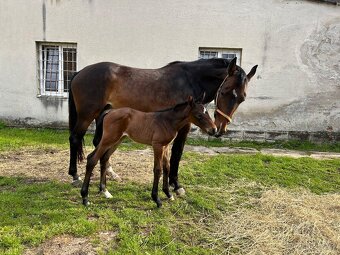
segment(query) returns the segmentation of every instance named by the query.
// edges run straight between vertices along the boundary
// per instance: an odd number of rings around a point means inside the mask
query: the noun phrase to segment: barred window
[[[77,55],[76,44],[72,43],[68,44],[54,43],[38,43],[38,62],[39,95],[56,96],[67,97],[69,89],[69,82],[77,68]]]
[[[237,57],[237,64],[240,65],[241,63],[241,57],[242,49],[226,48],[212,48],[200,47],[199,50],[199,58],[202,59],[219,58],[223,58],[228,60],[232,60],[233,58]]]

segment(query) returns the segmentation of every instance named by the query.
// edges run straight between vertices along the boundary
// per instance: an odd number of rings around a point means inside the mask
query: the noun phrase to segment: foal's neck
[[[165,112],[163,112],[161,113],[164,118],[164,120],[166,120],[168,126],[172,127],[173,128],[177,131],[187,124],[189,123],[190,110],[186,109],[183,111],[177,111],[172,110]]]

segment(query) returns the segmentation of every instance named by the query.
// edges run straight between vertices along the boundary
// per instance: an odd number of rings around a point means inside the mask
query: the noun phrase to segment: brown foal
[[[129,108],[122,108],[108,111],[103,121],[103,134],[99,144],[93,152],[87,157],[87,161],[85,179],[81,191],[84,206],[88,204],[88,191],[91,174],[96,164],[100,159],[101,167],[100,190],[108,198],[112,197],[106,187],[106,170],[110,157],[121,142],[124,137],[128,136],[133,140],[139,143],[150,145],[153,147],[154,155],[154,177],[151,197],[156,202],[157,207],[161,207],[162,203],[158,195],[158,186],[160,177],[163,169],[163,191],[169,199],[174,200],[169,188],[169,175],[170,167],[168,155],[168,146],[175,138],[179,130],[190,123],[193,123],[201,128],[205,132],[211,135],[215,134],[217,129],[207,112],[203,104],[194,102],[190,95],[187,102],[179,104],[172,108],[166,110],[155,112],[143,112]]]

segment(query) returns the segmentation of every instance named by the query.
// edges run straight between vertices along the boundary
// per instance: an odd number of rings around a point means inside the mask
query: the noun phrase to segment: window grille
[[[77,68],[77,55],[76,44],[46,43],[38,43],[38,68],[39,90],[39,95],[68,97],[69,88],[69,82]]]
[[[199,58],[202,59],[219,58],[223,58],[228,60],[232,60],[233,58],[237,57],[237,64],[240,65],[241,63],[241,57],[242,49],[224,48],[206,48],[201,47],[200,49],[199,47]]]

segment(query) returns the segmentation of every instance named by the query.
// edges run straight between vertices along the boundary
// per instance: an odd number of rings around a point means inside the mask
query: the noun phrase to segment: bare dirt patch
[[[21,151],[0,153],[0,176],[15,176],[24,177],[32,181],[41,182],[51,180],[56,180],[64,182],[70,182],[71,178],[68,174],[69,154],[69,150],[31,150],[27,149]],[[151,182],[153,174],[153,154],[151,150],[137,150],[125,152],[117,150],[110,159],[114,171],[120,175],[123,181],[131,181],[143,183]],[[78,172],[82,178],[84,177],[86,161],[78,165]],[[97,166],[94,172],[94,178],[99,179],[99,166]]]
[[[29,248],[25,250],[24,255],[97,255],[96,249],[87,238],[77,238],[72,236],[66,235],[61,235],[63,236],[58,236],[51,239],[45,242],[41,245],[33,248]],[[98,237],[104,246],[99,248],[104,250],[108,247],[110,242],[116,237],[117,233],[113,232],[99,232]]]

